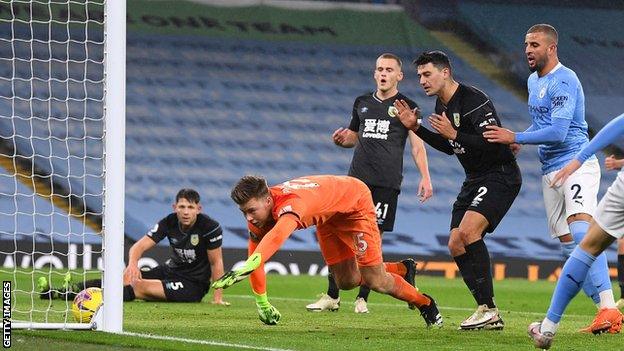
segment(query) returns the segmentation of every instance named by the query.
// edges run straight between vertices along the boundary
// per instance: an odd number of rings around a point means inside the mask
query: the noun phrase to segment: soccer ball
[[[72,313],[76,321],[80,323],[89,323],[97,310],[99,309],[103,302],[102,289],[95,287],[90,287],[79,292],[73,301],[72,308]]]

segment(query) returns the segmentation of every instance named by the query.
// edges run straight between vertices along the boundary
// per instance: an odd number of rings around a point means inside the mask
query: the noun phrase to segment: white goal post
[[[11,327],[15,329],[93,329],[116,333],[123,332],[124,209],[125,150],[126,0],[0,0],[0,278],[11,283]],[[69,299],[44,301],[37,290],[37,279],[42,276],[58,286],[60,277],[69,275],[84,281],[94,276],[102,280],[103,304],[91,323],[75,323],[72,317]]]

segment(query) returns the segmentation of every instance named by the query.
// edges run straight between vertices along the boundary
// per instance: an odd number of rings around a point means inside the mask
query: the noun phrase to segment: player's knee
[[[358,275],[354,275],[340,276],[334,275],[334,278],[339,289],[344,290],[350,290],[360,285],[361,277]]]
[[[460,254],[465,251],[463,241],[459,239],[461,238],[456,237],[452,238],[448,241],[448,247],[449,251],[452,256],[456,256]]]

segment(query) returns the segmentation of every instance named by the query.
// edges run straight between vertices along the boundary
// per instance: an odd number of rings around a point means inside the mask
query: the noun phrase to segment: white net
[[[62,294],[64,279],[69,276],[74,284],[100,277],[102,249],[101,224],[104,194],[104,154],[103,150],[104,116],[104,0],[0,1],[0,259],[2,280],[12,282],[12,320],[33,323],[72,323],[71,295]],[[59,300],[42,299],[39,290],[44,279]]]

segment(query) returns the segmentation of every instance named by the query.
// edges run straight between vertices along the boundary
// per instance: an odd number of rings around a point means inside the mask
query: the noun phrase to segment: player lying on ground
[[[529,325],[528,332],[533,341],[536,348],[548,349],[552,345],[553,339],[564,311],[571,300],[579,291],[588,277],[588,271],[595,264],[597,256],[616,240],[624,237],[624,171],[620,171],[616,179],[599,203],[590,227],[586,235],[567,260],[560,275],[546,317],[542,322],[535,322]],[[582,149],[567,165],[556,174],[551,183],[553,187],[559,186],[565,182],[568,177],[580,168],[585,161],[595,153],[624,135],[624,113],[604,127],[587,146]],[[593,322],[585,331],[597,334],[605,332],[614,333],[620,333],[623,316],[617,308],[601,308]]]
[[[130,248],[128,264],[124,272],[124,282],[123,297],[124,301],[131,301],[135,299],[154,301],[188,302],[199,302],[208,292],[210,279],[214,280],[223,274],[223,265],[221,245],[222,241],[222,230],[218,222],[201,212],[200,196],[194,189],[180,189],[173,205],[174,212],[165,217],[151,230]],[[52,290],[46,277],[39,277],[38,288],[41,298],[73,299],[75,294],[88,287],[101,287],[101,280],[97,279],[74,283],[71,282],[71,275],[67,273],[62,288]],[[147,271],[141,271],[138,266],[138,261],[145,252],[153,247],[167,236],[171,247],[171,256],[164,264]],[[214,290],[213,303],[225,305],[230,304],[222,300],[222,289]]]
[[[228,272],[213,284],[213,288],[226,288],[250,275],[250,284],[255,295],[260,319],[267,324],[276,324],[280,318],[279,311],[268,302],[264,265],[295,230],[316,225],[316,233],[322,254],[340,289],[349,290],[364,284],[376,292],[387,294],[418,307],[427,325],[442,326],[442,317],[433,299],[405,281],[398,273],[401,263],[382,263],[381,242],[372,198],[369,188],[361,181],[353,177],[324,175],[298,178],[269,188],[264,178],[256,176],[244,176],[231,191],[231,197],[239,207],[248,222],[250,234],[248,251],[249,257],[242,267]]]

